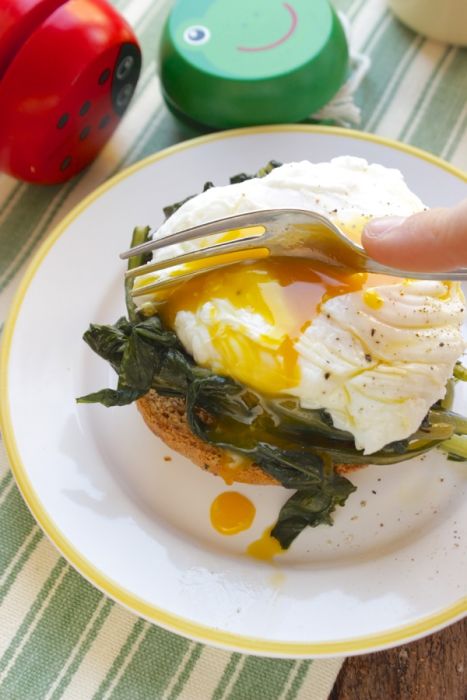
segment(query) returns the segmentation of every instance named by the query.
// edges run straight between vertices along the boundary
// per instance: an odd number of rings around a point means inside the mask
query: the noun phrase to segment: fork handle
[[[421,280],[446,281],[460,281],[467,280],[467,268],[459,268],[453,271],[439,272],[426,272],[401,270],[379,264],[372,260],[368,260],[366,267],[366,271],[370,273],[383,274],[391,276]]]

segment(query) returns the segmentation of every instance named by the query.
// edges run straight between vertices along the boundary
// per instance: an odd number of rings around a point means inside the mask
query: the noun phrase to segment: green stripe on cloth
[[[403,78],[412,65],[424,43],[423,37],[415,36],[402,53],[396,62],[392,61],[392,72],[387,75],[387,80],[384,90],[379,93],[379,99],[373,101],[372,108],[368,108],[363,121],[363,125],[366,130],[373,130],[378,126],[381,119],[393,100]]]
[[[447,148],[445,147],[443,154],[443,157],[450,159],[454,153],[462,136],[466,133],[467,129],[467,108],[465,107],[463,112],[462,119],[457,128],[453,133],[448,141]]]
[[[0,700],[325,700],[340,667],[340,660],[301,661],[258,658],[211,648],[182,638],[139,619],[110,601],[72,570],[46,541],[23,502],[12,479],[0,441]],[[357,94],[356,101],[362,108],[362,128],[401,138],[429,150],[462,160],[462,167],[467,167],[467,154],[459,154],[458,145],[465,143],[467,124],[467,50],[434,48],[434,44],[417,36],[390,16],[385,0],[335,0],[336,8],[345,11],[360,33],[356,38],[361,50],[369,52],[373,67]],[[67,185],[51,187],[28,186],[0,176],[0,290],[4,299],[11,293],[33,249],[69,209],[103,180],[139,158],[202,132],[179,122],[165,108],[157,82],[156,47],[170,0],[114,0],[114,5],[133,19],[145,56],[143,72],[128,114],[108,148],[89,169]],[[401,98],[403,85],[407,91],[407,75],[414,85],[406,105]],[[389,131],[393,116],[400,116],[393,130]],[[424,64],[423,79],[417,79],[420,64]]]
[[[295,675],[293,676],[291,684],[285,695],[284,700],[293,700],[297,697],[306,675],[308,671],[310,666],[310,662],[303,661],[298,664]]]
[[[237,653],[233,653],[231,657],[229,662],[212,696],[212,700],[223,700],[225,691],[228,687],[230,682],[234,676],[244,657]]]
[[[406,124],[400,133],[400,138],[403,140],[408,140],[410,136],[410,133],[413,128],[414,120],[416,120],[420,114],[426,100],[438,75],[442,74],[445,67],[448,62],[454,54],[454,49],[447,47],[434,67],[429,81],[426,83],[421,91],[413,109],[407,120]]]
[[[114,605],[111,601],[101,597],[99,604],[98,614],[85,634],[79,645],[75,649],[75,653],[70,656],[67,663],[51,688],[49,688],[47,695],[47,700],[59,700],[82,662],[91,645],[95,640],[104,623],[108,617]]]
[[[442,152],[444,145],[455,127],[459,116],[464,110],[467,100],[467,51],[458,50],[454,51],[446,71],[435,92],[431,94],[416,128],[410,138],[412,144],[421,148],[427,148],[437,153]],[[439,128],[441,120],[443,127]]]
[[[0,496],[1,498],[3,492],[11,482],[12,480],[12,476],[11,472],[9,472],[5,474],[0,481]]]
[[[103,700],[107,696],[107,692],[112,686],[114,681],[118,681],[119,674],[124,667],[125,662],[128,662],[131,653],[136,647],[141,638],[149,629],[147,624],[142,620],[137,620],[134,625],[130,634],[121,648],[104,680],[96,693],[93,697],[93,700]]]
[[[411,51],[414,36],[411,31],[394,22],[390,22],[385,28],[375,43],[371,47],[370,54],[373,69],[363,82],[356,96],[357,103],[362,106],[362,127],[364,128],[375,110],[381,105],[381,99],[384,95],[388,83],[396,71],[399,65]]]
[[[25,509],[24,504],[20,495],[12,480],[9,480],[1,496],[0,513],[0,533],[9,532],[9,538],[0,537],[0,575],[7,567],[16,552],[35,524],[34,520],[27,509]]]
[[[23,621],[19,629],[13,638],[7,650],[0,660],[0,692],[3,692],[2,685],[4,679],[16,657],[24,641],[28,637],[28,633],[32,630],[43,606],[47,601],[66,572],[67,564],[62,558],[57,563],[52,570],[48,578]]]
[[[197,662],[201,655],[203,646],[199,644],[193,644],[191,649],[188,653],[188,657],[185,663],[182,662],[181,669],[175,677],[175,682],[170,690],[166,688],[166,693],[168,700],[175,700],[178,698],[195,667]]]
[[[21,650],[11,667],[4,681],[0,683],[0,692],[7,697],[30,697],[34,691],[37,698],[43,698],[46,691],[57,676],[103,597],[91,584],[83,585],[82,579],[78,573],[68,567],[62,579],[42,612],[36,611],[37,626],[30,626],[22,639],[22,644],[17,647]],[[52,590],[51,583],[48,590]]]
[[[0,603],[5,598],[19,573],[23,568],[26,562],[35,550],[37,546],[42,539],[41,531],[36,527],[34,527],[19,549],[18,548],[8,567],[6,567],[0,579]]]
[[[14,187],[10,193],[0,205],[0,221],[4,213],[10,205],[18,195],[23,186],[18,183]]]
[[[290,673],[295,663],[293,660],[270,659],[265,659],[251,656],[247,658],[230,692],[226,697],[226,700],[244,700],[249,694],[253,697],[261,697],[262,688],[268,687],[270,700],[278,700],[281,694]]]
[[[144,700],[152,694],[157,698],[164,696],[164,691],[175,674],[181,670],[181,664],[192,642],[154,626],[150,626],[144,636],[140,641],[130,662],[110,694],[103,696],[102,700],[125,700],[130,697],[135,700]]]

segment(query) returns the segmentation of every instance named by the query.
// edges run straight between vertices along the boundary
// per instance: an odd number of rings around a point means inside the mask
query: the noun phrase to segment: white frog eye
[[[204,44],[209,41],[211,35],[209,30],[207,27],[200,25],[195,25],[186,29],[183,35],[184,40],[188,43],[194,45],[200,45]]]

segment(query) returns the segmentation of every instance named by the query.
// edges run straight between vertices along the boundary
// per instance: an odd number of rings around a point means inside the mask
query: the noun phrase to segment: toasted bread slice
[[[228,483],[236,482],[261,485],[278,484],[276,480],[267,474],[257,465],[246,460],[242,460],[240,466],[229,459],[226,451],[202,440],[192,433],[186,420],[185,401],[180,398],[158,396],[157,391],[151,390],[147,394],[137,401],[137,406],[149,428],[170,447],[190,459],[193,463],[215,475],[223,477]]]
[[[143,397],[137,401],[137,406],[149,428],[171,448],[190,459],[195,464],[214,475],[221,476],[228,483],[234,482],[261,485],[277,485],[280,483],[261,469],[259,465],[243,459],[240,465],[236,464],[229,457],[225,450],[203,441],[192,433],[186,420],[185,401],[179,398],[159,396],[156,391],[151,390]],[[356,465],[343,465],[336,466],[336,471],[342,473],[353,471]]]

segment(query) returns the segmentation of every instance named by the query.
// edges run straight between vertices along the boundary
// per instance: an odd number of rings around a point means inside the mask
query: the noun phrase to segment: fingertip
[[[366,239],[376,240],[381,239],[390,234],[395,229],[402,225],[407,220],[403,217],[389,216],[387,217],[373,219],[365,226],[362,237],[362,243]]]
[[[464,254],[464,247],[461,243],[462,236],[458,222],[458,214],[457,210],[433,209],[414,214],[405,219],[397,217],[375,220],[368,223],[362,235],[362,243],[370,257],[381,263],[397,268],[415,271],[439,271],[452,270],[462,264],[461,260]],[[465,250],[467,254],[467,237]]]

